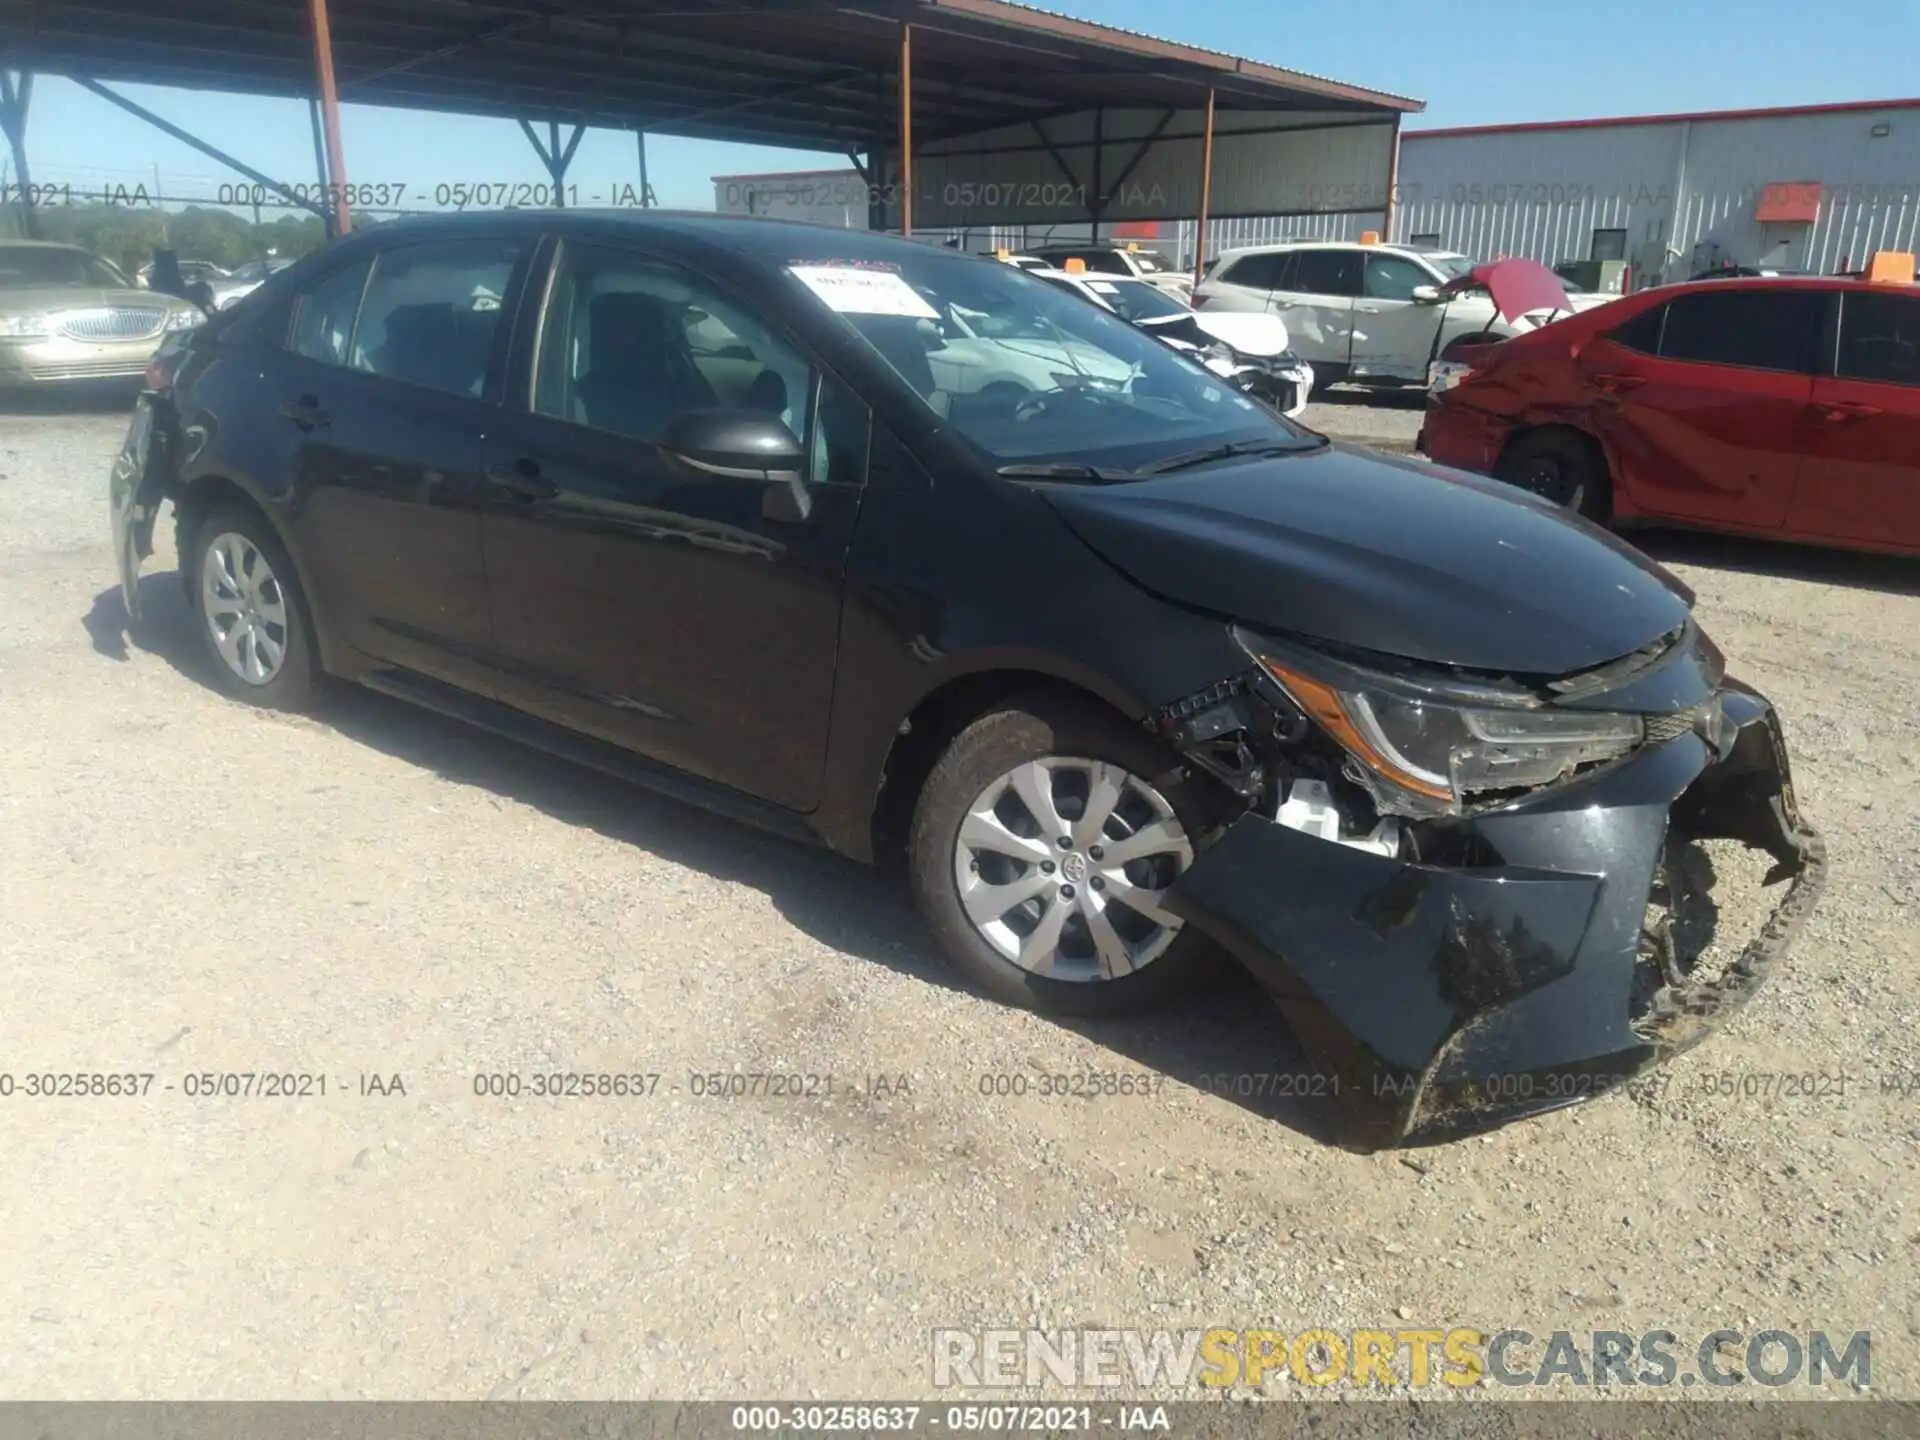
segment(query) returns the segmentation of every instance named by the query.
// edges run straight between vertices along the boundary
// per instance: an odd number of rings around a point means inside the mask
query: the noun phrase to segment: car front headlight
[[[32,339],[47,338],[53,334],[52,318],[45,315],[0,315],[0,339]]]
[[[196,311],[183,311],[170,311],[162,327],[165,332],[186,331],[197,327],[202,321],[203,317]]]
[[[1622,757],[1641,745],[1646,731],[1639,715],[1553,709],[1522,693],[1440,679],[1427,680],[1377,673],[1237,632],[1243,646],[1303,712],[1358,763],[1366,777],[1414,812],[1458,814],[1472,805],[1556,783],[1585,768]]]

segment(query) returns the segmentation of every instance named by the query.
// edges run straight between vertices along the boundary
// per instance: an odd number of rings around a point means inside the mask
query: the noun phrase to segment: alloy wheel
[[[278,674],[285,659],[288,640],[288,612],[286,594],[261,549],[243,533],[224,532],[213,538],[204,554],[201,581],[201,609],[215,649],[231,671],[248,685],[265,686]]]
[[[1158,960],[1177,936],[1183,922],[1164,907],[1165,892],[1192,861],[1191,841],[1168,800],[1152,785],[1118,765],[1084,758],[1051,757],[1022,763],[987,785],[968,807],[955,842],[954,871],[961,906],[975,929],[998,953],[1030,973],[1058,981],[1095,982],[1122,978]]]

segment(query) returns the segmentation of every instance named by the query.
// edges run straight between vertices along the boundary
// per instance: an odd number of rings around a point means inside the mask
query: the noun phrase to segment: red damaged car
[[[1438,366],[1418,448],[1439,463],[1495,475],[1600,521],[1675,523],[1773,538],[1902,553],[1920,553],[1920,288],[1910,283],[1809,277],[1703,281],[1651,289],[1494,344],[1451,348]]]

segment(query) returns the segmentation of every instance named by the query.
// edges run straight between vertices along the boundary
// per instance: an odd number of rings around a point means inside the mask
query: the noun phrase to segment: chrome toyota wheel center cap
[[[1088,861],[1078,850],[1066,852],[1060,864],[1060,873],[1066,882],[1074,884],[1083,883],[1088,873]]]

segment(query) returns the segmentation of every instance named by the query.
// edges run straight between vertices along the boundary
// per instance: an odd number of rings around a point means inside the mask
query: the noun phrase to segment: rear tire
[[[1507,446],[1494,470],[1496,478],[1537,495],[1603,525],[1611,516],[1611,486],[1604,459],[1594,444],[1584,436],[1568,431],[1544,430],[1521,435]]]
[[[315,657],[308,609],[291,561],[270,524],[251,507],[232,504],[217,507],[200,521],[180,558],[199,638],[216,686],[229,697],[263,708],[295,712],[310,710],[318,697],[320,673]]]
[[[915,899],[950,962],[973,986],[1002,1003],[1064,1015],[1111,1015],[1153,1008],[1191,982],[1211,950],[1203,936],[1165,912],[1158,903],[1166,887],[1185,869],[1208,833],[1208,810],[1191,777],[1159,742],[1093,702],[1036,691],[1011,699],[973,721],[950,742],[921,790],[909,836],[908,862]]]

